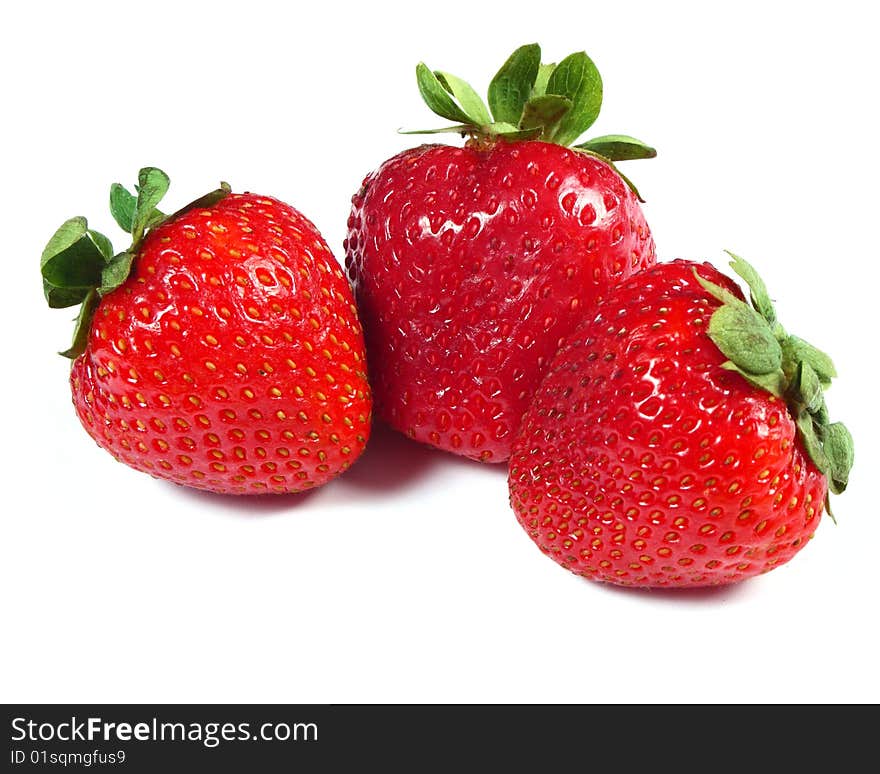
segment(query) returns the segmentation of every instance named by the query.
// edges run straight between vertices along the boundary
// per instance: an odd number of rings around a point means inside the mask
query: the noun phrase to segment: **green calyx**
[[[49,241],[41,255],[41,271],[45,298],[51,308],[64,308],[80,305],[72,346],[60,354],[71,359],[78,357],[85,350],[90,324],[101,298],[122,285],[128,277],[141,242],[150,229],[191,209],[216,203],[230,191],[228,184],[221,182],[221,187],[169,216],[158,210],[157,206],[168,190],[170,181],[165,173],[153,166],[140,169],[134,194],[117,182],[111,186],[109,199],[111,214],[118,225],[131,236],[131,245],[125,250],[115,254],[111,241],[101,233],[89,227],[85,216],[74,217],[62,224]]]
[[[824,395],[837,373],[830,357],[807,342],[786,332],[778,321],[773,303],[762,279],[748,262],[728,251],[732,259],[730,266],[746,283],[750,291],[750,303],[744,302],[727,290],[705,279],[693,270],[699,284],[721,303],[710,319],[708,335],[728,359],[723,368],[737,372],[752,384],[786,401],[794,419],[805,450],[815,465],[827,477],[829,492],[839,494],[845,490],[854,457],[853,438],[843,423],[830,421]]]
[[[576,145],[572,145],[596,120],[600,111],[603,92],[602,81],[596,66],[584,51],[571,54],[557,64],[541,64],[541,48],[535,43],[517,48],[495,75],[488,88],[488,106],[468,83],[446,72],[430,70],[423,62],[417,65],[416,74],[419,90],[425,102],[434,113],[456,123],[451,126],[434,129],[409,131],[404,134],[453,132],[469,137],[477,144],[499,141],[540,140],[566,146],[601,159],[614,166],[612,162],[655,157],[655,149],[628,135],[605,135]],[[638,197],[638,192],[627,178],[621,176]]]

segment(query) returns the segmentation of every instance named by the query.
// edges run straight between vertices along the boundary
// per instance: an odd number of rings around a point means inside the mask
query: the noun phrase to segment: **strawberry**
[[[132,234],[132,247],[114,256],[110,241],[79,217],[65,222],[48,244],[41,261],[45,295],[51,307],[81,306],[73,347],[63,354],[73,359],[70,378],[74,407],[85,429],[99,445],[130,467],[180,484],[221,493],[295,492],[323,484],[347,468],[361,453],[369,436],[371,401],[366,375],[362,333],[346,278],[314,225],[295,209],[272,197],[232,193],[226,185],[168,217],[155,209],[168,187],[168,176],[153,167],[141,170],[136,197],[118,183],[111,188],[111,211],[121,227]]]
[[[399,153],[367,176],[354,198],[345,243],[346,263],[366,335],[370,374],[378,413],[396,429],[423,443],[479,460],[502,463],[509,457],[514,433],[543,370],[561,340],[618,281],[655,262],[653,241],[634,189],[613,166],[613,160],[651,157],[656,152],[634,138],[612,134],[568,148],[597,119],[602,97],[601,77],[586,53],[571,54],[556,65],[541,65],[538,45],[519,47],[494,77],[487,93],[490,110],[467,83],[449,74],[417,65],[417,82],[425,102],[436,114],[458,123],[445,129],[469,138],[463,147],[430,143]]]
[[[543,551],[566,568],[589,579],[623,585],[681,587],[726,584],[772,570],[791,559],[813,536],[831,493],[844,491],[853,457],[852,438],[842,423],[830,423],[823,393],[836,371],[828,356],[781,328],[763,282],[749,264],[733,255],[732,267],[749,284],[752,306],[745,302],[737,285],[708,264],[679,261],[659,264],[628,279],[609,294],[594,316],[571,334],[555,357],[523,420],[509,465],[510,500],[518,521]]]

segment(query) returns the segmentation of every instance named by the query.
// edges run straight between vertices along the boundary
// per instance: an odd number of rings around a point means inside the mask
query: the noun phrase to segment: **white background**
[[[0,31],[3,101],[0,211],[3,222],[2,518],[0,700],[14,702],[876,702],[880,697],[876,633],[880,531],[876,446],[878,199],[877,43],[868,3],[613,3],[372,3],[154,2],[148,3],[11,3]],[[133,183],[141,165],[160,165],[173,179],[167,204],[179,206],[226,179],[237,189],[274,195],[296,206],[317,224],[340,259],[349,200],[365,173],[418,139],[395,131],[442,124],[420,104],[413,69],[419,60],[470,79],[480,91],[516,45],[540,41],[547,62],[586,48],[604,76],[606,100],[593,134],[626,131],[657,146],[659,157],[624,166],[647,200],[645,211],[662,256],[723,260],[722,247],[739,252],[762,271],[786,326],[834,355],[841,376],[828,396],[832,414],[850,424],[858,450],[850,490],[836,501],[837,527],[824,518],[813,541],[789,565],[733,588],[685,593],[632,592],[582,581],[539,554],[508,507],[505,469],[462,461],[376,428],[367,453],[347,475],[308,496],[237,500],[187,491],[130,470],[99,449],[80,428],[70,403],[66,361],[54,353],[68,345],[72,312],[45,309],[38,274],[38,255],[57,224],[83,213],[98,230],[118,234],[105,206],[110,182]]]

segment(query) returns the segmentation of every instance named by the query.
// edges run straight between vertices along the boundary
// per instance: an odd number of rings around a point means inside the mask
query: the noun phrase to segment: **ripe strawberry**
[[[842,423],[830,423],[822,392],[836,373],[829,357],[782,329],[762,281],[747,263],[734,255],[733,268],[750,286],[753,307],[744,302],[737,286],[709,265],[676,260],[645,270],[618,286],[599,307],[596,315],[572,334],[555,357],[523,421],[510,463],[509,481],[512,506],[520,523],[543,551],[569,570],[591,579],[632,586],[703,586],[729,583],[766,572],[790,560],[815,533],[829,491],[843,492],[852,462],[852,439]]]
[[[540,47],[531,44],[516,50],[491,82],[488,101],[495,119],[470,86],[454,76],[418,65],[417,78],[422,97],[435,113],[459,123],[447,129],[469,137],[465,147],[426,144],[397,154],[368,176],[353,201],[345,245],[346,261],[366,335],[371,381],[379,414],[393,427],[422,442],[482,461],[502,462],[509,457],[514,432],[543,370],[564,335],[619,281],[655,262],[653,241],[633,189],[615,169],[612,160],[652,157],[656,152],[633,138],[614,134],[568,148],[597,118],[602,98],[601,78],[586,53],[572,54],[557,65],[540,65]]]
[[[70,380],[75,408],[86,431],[118,460],[154,476],[213,492],[243,494],[298,491],[323,484],[347,468],[362,452],[369,434],[371,402],[366,376],[362,333],[347,280],[315,226],[295,209],[271,197],[232,193],[226,185],[167,218],[155,208],[168,187],[168,177],[158,169],[141,169],[136,197],[117,184],[111,190],[111,209],[119,225],[133,236],[132,248],[115,256],[108,240],[80,217],[67,221],[49,242],[41,261],[46,297],[51,307],[82,305],[73,347],[64,354],[73,358]]]

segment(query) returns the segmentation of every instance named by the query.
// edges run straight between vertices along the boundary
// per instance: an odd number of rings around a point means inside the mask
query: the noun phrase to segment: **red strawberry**
[[[595,120],[601,103],[601,81],[592,61],[583,53],[571,55],[557,65],[541,65],[538,45],[520,47],[494,77],[488,93],[494,119],[472,88],[456,77],[418,65],[417,74],[421,94],[434,112],[459,123],[449,129],[470,137],[465,147],[423,145],[393,157],[368,176],[353,201],[346,244],[346,265],[354,286],[367,341],[371,380],[379,413],[397,429],[422,442],[479,460],[502,463],[509,456],[514,433],[545,365],[562,339],[618,281],[654,262],[654,245],[636,195],[610,161],[653,156],[655,152],[635,139],[615,134],[568,148]]]
[[[75,344],[66,354],[73,359],[70,381],[75,409],[89,434],[118,460],[156,477],[215,492],[242,494],[298,491],[325,483],[348,467],[362,452],[369,434],[371,402],[366,376],[362,334],[346,279],[316,227],[295,209],[271,197],[230,193],[227,185],[167,218],[154,209],[169,185],[167,177],[159,169],[141,169],[137,197],[116,184],[111,191],[111,209],[119,224],[133,235],[133,247],[115,257],[106,237],[88,228],[84,217],[65,222],[43,252],[42,270],[47,301],[54,307],[82,304]]]
[[[520,523],[543,551],[569,570],[591,579],[632,586],[702,586],[728,583],[769,571],[791,559],[813,537],[829,492],[843,492],[852,462],[852,439],[842,423],[830,423],[822,392],[836,373],[829,357],[782,329],[764,285],[749,264],[734,256],[733,267],[749,284],[754,307],[744,302],[737,287],[709,265],[678,261],[655,266],[620,284],[560,349],[523,420],[510,463],[510,501]]]

